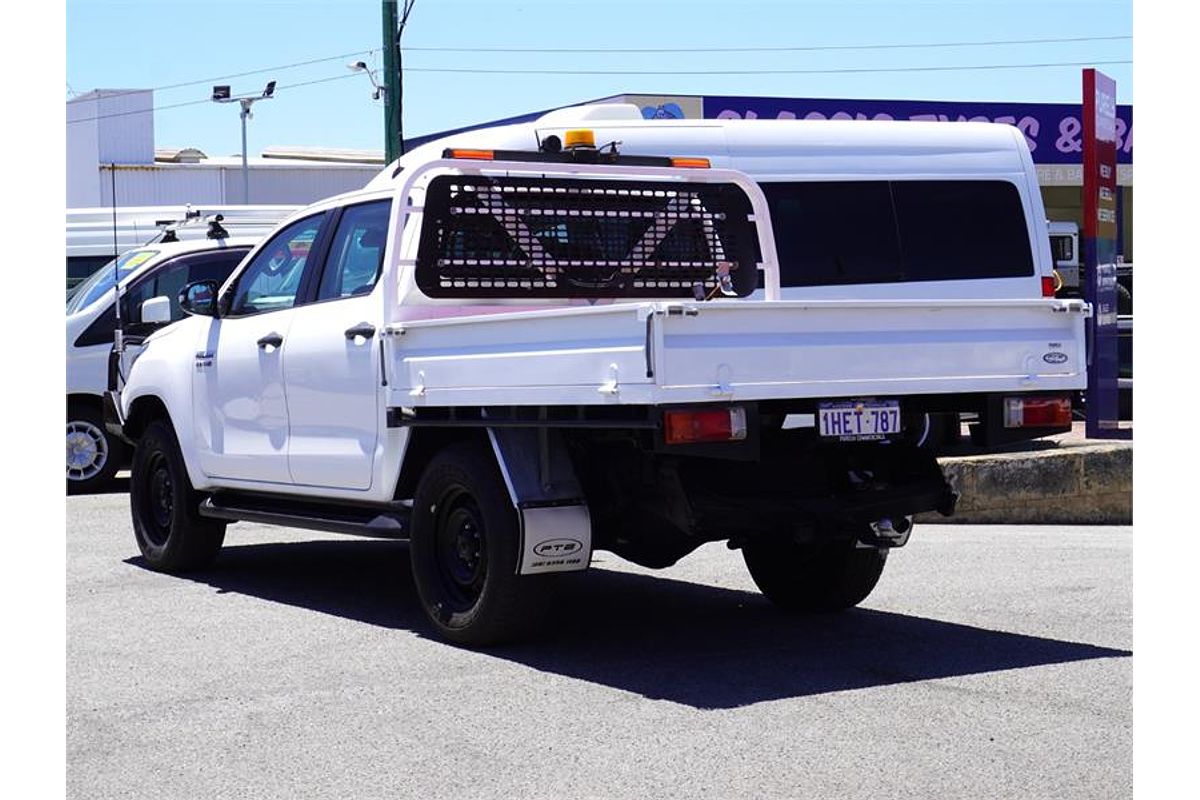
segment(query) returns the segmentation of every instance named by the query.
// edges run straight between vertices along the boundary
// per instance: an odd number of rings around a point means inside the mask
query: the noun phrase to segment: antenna
[[[118,358],[118,367],[123,349],[123,336],[121,314],[120,276],[118,265],[120,254],[119,250],[117,226],[117,198],[115,190],[115,163],[110,161],[110,179],[113,223],[112,224],[114,254],[113,259],[113,285],[115,300],[114,350]]]

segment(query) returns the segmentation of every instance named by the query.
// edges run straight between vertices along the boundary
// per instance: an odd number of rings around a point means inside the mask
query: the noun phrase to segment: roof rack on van
[[[178,220],[156,220],[155,224],[163,231],[159,243],[170,243],[179,241],[177,232],[179,228],[196,224],[201,218],[201,211],[193,210],[189,204],[182,219]],[[218,213],[204,218],[204,222],[209,226],[205,236],[210,239],[224,239],[230,236],[228,231],[222,224],[225,215]]]
[[[212,239],[224,239],[229,237],[229,232],[220,224],[224,219],[223,215],[219,213],[209,217],[206,221],[208,225],[207,238]]]

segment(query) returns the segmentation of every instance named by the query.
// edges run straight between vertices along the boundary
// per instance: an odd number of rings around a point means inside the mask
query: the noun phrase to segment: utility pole
[[[398,0],[382,0],[383,54],[385,118],[385,160],[390,163],[404,154],[403,129],[401,39],[406,22],[416,0],[404,0],[402,11],[398,11]]]

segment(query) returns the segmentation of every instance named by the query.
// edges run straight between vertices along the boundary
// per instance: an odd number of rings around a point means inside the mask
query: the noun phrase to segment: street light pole
[[[241,110],[240,114],[241,124],[242,164],[243,190],[243,203],[249,205],[248,157],[247,154],[247,120],[250,116],[251,102],[244,99],[240,101],[241,105]]]
[[[261,100],[272,99],[276,84],[276,80],[269,81],[261,95],[255,96],[250,95],[238,97],[232,97],[229,85],[214,86],[211,98],[213,102],[222,103],[238,102],[240,106],[240,111],[242,150],[243,203],[249,205],[248,151],[247,142],[247,120],[252,117],[252,104]]]

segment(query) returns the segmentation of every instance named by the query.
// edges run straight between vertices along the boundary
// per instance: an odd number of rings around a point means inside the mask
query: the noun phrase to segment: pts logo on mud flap
[[[583,544],[577,540],[571,539],[553,539],[539,544],[534,547],[534,553],[540,557],[547,558],[562,557],[577,553],[583,548]]]

